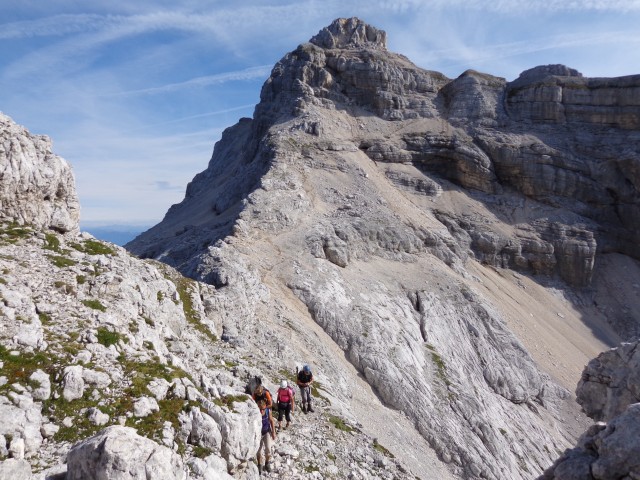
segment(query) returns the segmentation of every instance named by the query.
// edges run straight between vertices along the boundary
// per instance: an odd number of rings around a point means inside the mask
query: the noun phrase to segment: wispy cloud
[[[453,10],[461,8],[468,10],[478,10],[505,13],[543,12],[605,11],[617,12],[640,11],[640,0],[634,0],[432,0],[428,2],[421,0],[381,0],[376,2],[378,7],[396,12],[405,12],[413,10],[427,10],[431,11],[442,10]]]
[[[269,64],[261,66],[253,67],[237,71],[227,72],[213,75],[197,77],[186,81],[174,83],[142,89],[119,92],[113,95],[117,96],[124,95],[155,94],[171,92],[188,88],[202,87],[222,84],[231,81],[237,81],[252,80],[262,78],[266,80],[272,68]]]

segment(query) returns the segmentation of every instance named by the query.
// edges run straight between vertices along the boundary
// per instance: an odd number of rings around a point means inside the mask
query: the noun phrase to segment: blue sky
[[[640,0],[431,0],[327,0],[319,1],[217,0],[113,0],[97,2],[82,0],[0,0],[0,110],[34,133],[50,135],[54,143],[54,151],[73,164],[82,210],[82,224],[154,224],[160,220],[170,205],[182,200],[187,182],[206,166],[221,132],[242,117],[251,116],[262,86],[275,62],[337,18],[356,16],[388,32],[388,49],[405,55],[420,67],[441,72],[453,79],[469,68],[514,80],[521,71],[542,64],[563,63],[589,76],[620,76],[640,73]]]

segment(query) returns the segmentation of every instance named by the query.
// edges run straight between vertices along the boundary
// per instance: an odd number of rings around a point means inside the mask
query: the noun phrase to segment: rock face
[[[32,135],[22,127],[15,124],[9,117],[0,112],[0,220],[15,222],[20,225],[28,224],[42,228],[50,228],[60,232],[77,231],[79,219],[79,204],[75,188],[75,181],[70,167],[66,161],[52,153],[49,137]]]
[[[256,320],[273,324],[304,325],[308,316],[338,347],[384,403],[404,412],[440,458],[451,464],[457,475],[468,478],[528,478],[548,465],[566,439],[550,429],[558,406],[569,396],[538,369],[524,348],[506,328],[504,317],[478,293],[480,286],[466,268],[472,261],[540,276],[542,282],[563,281],[562,288],[590,286],[599,255],[617,253],[638,260],[640,131],[631,118],[640,114],[637,98],[640,77],[592,81],[563,66],[538,67],[513,82],[469,70],[453,81],[440,73],[422,70],[400,55],[387,51],[385,34],[357,19],[339,19],[278,62],[264,86],[253,119],[243,119],[224,133],[206,169],[190,183],[184,200],[170,209],[162,222],[126,246],[134,254],[167,262],[186,275],[214,286],[228,313],[222,323],[224,337],[236,341],[254,331]],[[638,315],[634,317],[625,335],[640,331]],[[619,304],[605,314],[614,317],[623,310]]]
[[[624,344],[600,355],[587,365],[577,389],[577,396],[586,413],[595,420],[604,420],[609,423],[598,422],[583,434],[575,448],[566,451],[540,479],[545,480],[562,480],[566,479],[595,480],[633,478],[640,476],[640,390],[639,364],[640,341],[628,344]]]

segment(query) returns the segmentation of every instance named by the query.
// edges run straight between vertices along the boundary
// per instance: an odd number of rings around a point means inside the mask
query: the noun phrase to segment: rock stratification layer
[[[483,297],[485,285],[470,267],[476,262],[535,275],[570,292],[589,314],[604,316],[625,336],[639,332],[637,317],[614,302],[602,313],[588,301],[588,292],[569,288],[590,286],[600,257],[615,253],[636,267],[638,258],[640,130],[634,121],[640,114],[640,76],[611,79],[587,79],[563,66],[536,67],[513,82],[469,70],[453,81],[438,73],[420,69],[403,56],[387,51],[385,33],[354,18],[340,19],[279,61],[264,86],[253,119],[243,119],[224,133],[206,169],[189,184],[184,201],[170,208],[163,221],[126,246],[136,254],[165,261],[190,277],[212,284],[225,300],[225,338],[243,339],[255,329],[255,323],[287,326],[303,339],[312,319],[336,345],[386,405],[403,412],[441,458],[466,478],[529,478],[549,465],[571,435],[555,424],[558,411],[569,394],[538,369],[524,347],[506,327],[504,314]],[[307,353],[328,376],[340,375],[312,344]],[[605,342],[617,338],[613,333],[602,333]],[[287,345],[275,339],[278,352]]]

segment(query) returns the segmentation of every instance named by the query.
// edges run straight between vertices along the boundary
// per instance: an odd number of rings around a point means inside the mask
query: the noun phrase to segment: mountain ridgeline
[[[128,252],[78,232],[78,207],[70,168],[51,152],[47,138],[33,136],[2,116],[0,284],[0,478],[53,479],[165,479],[260,478],[255,462],[261,420],[252,400],[243,393],[248,380],[258,375],[274,393],[282,379],[293,380],[297,368],[309,363],[315,376],[315,413],[295,415],[290,430],[278,433],[270,478],[430,479],[606,479],[640,477],[640,377],[640,108],[640,76],[590,79],[563,65],[536,66],[512,81],[469,70],[455,79],[417,67],[404,56],[386,50],[386,33],[355,18],[337,20],[276,63],[252,118],[244,118],[224,132],[206,169],[189,182],[184,200],[170,208],[162,221],[126,245]]]
[[[308,316],[325,331],[386,405],[405,413],[439,456],[471,476],[491,478],[525,478],[544,467],[562,444],[553,416],[568,394],[543,373],[504,323],[503,312],[483,294],[483,282],[472,271],[479,264],[532,276],[540,284],[559,289],[579,308],[582,319],[604,323],[600,338],[608,344],[640,334],[637,284],[617,288],[605,281],[618,268],[638,269],[640,237],[640,76],[592,80],[560,64],[529,69],[512,82],[471,70],[452,80],[439,73],[418,68],[403,56],[387,51],[385,33],[356,19],[340,19],[278,62],[264,86],[254,116],[226,130],[216,147],[208,167],[189,184],[184,201],[170,208],[163,221],[126,246],[139,257],[156,258],[234,298],[241,297],[245,304],[224,322],[225,332],[243,338],[253,327],[260,304],[296,304],[294,317]],[[256,294],[268,289],[269,299]]]

